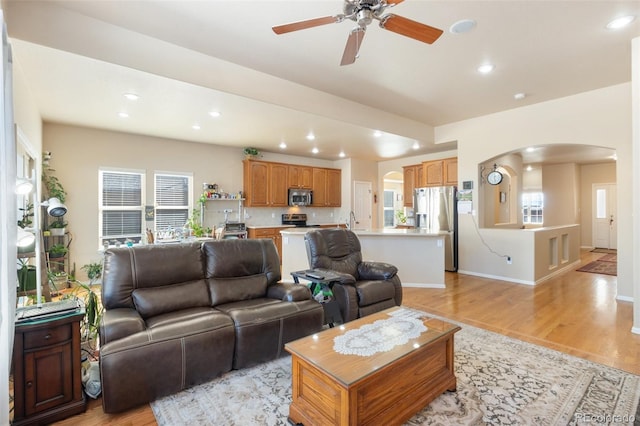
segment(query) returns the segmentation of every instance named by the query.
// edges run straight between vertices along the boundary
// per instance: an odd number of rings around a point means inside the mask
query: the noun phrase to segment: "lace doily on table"
[[[378,352],[384,352],[389,351],[398,345],[407,343],[410,339],[418,337],[422,333],[428,330],[421,320],[415,318],[398,316],[394,316],[388,319],[378,320],[371,324],[367,324],[357,329],[348,331],[344,334],[334,338],[334,351],[341,354],[349,355],[370,356]]]

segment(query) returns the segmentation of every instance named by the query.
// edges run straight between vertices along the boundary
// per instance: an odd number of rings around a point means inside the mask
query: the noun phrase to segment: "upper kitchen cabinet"
[[[429,161],[423,163],[424,179],[425,179],[424,186],[442,186],[457,185],[458,181],[457,172],[457,157],[456,157],[439,160]]]
[[[448,158],[443,160],[443,169],[444,185],[451,185],[458,186],[458,161],[457,156],[453,158]]]
[[[288,167],[288,188],[295,188],[312,189],[313,181],[313,168],[308,166],[290,165]]]
[[[337,169],[317,168],[313,168],[312,178],[313,186],[312,206],[317,207],[341,207],[341,170]]]
[[[413,197],[414,189],[416,188],[425,186],[424,172],[422,163],[421,164],[408,166],[403,167],[403,180],[404,184],[403,189],[404,207],[413,207]]]
[[[245,206],[250,207],[286,207],[288,204],[287,194],[288,184],[287,178],[288,166],[285,164],[260,161],[250,160],[244,160],[244,188],[243,192],[245,199]]]

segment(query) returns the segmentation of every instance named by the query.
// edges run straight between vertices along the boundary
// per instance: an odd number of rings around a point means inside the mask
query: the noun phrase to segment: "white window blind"
[[[100,188],[99,207],[100,213],[99,224],[101,246],[107,240],[111,245],[116,242],[123,243],[128,239],[136,243],[141,242],[143,229],[143,199],[144,177],[143,173],[100,170]]]
[[[188,220],[189,212],[191,207],[189,202],[190,198],[191,176],[172,174],[165,174],[157,173],[155,176],[155,203],[156,207],[155,218],[155,229],[156,233],[176,228],[181,229]]]

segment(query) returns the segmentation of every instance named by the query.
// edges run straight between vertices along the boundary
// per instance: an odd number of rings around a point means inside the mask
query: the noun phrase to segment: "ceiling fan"
[[[322,17],[271,27],[276,34],[281,34],[333,23],[339,23],[349,18],[358,24],[349,34],[341,62],[341,65],[348,65],[355,62],[367,27],[374,19],[379,21],[379,27],[425,43],[431,44],[437,40],[444,31],[391,13],[384,13],[386,8],[395,6],[405,0],[344,0],[343,13],[336,15]]]

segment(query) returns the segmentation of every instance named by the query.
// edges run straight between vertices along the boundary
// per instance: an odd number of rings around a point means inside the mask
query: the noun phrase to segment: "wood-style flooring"
[[[582,272],[570,271],[535,286],[531,286],[453,273],[446,273],[446,289],[429,289],[405,288],[403,304],[470,325],[482,328],[624,370],[636,374],[640,374],[640,335],[632,334],[632,303],[616,300],[616,287],[617,277]],[[100,400],[91,400],[86,413],[55,424],[62,425],[101,425],[106,424],[131,425],[156,425],[155,419],[149,405],[117,415],[108,415],[103,413]],[[581,254],[581,266],[603,255],[584,250]]]

